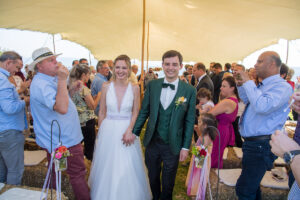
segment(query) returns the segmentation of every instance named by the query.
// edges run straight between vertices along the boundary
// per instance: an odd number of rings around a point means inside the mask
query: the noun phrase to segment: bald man
[[[271,169],[276,156],[271,152],[271,148],[269,142],[271,138],[271,134],[275,132],[275,130],[281,130],[287,118],[290,109],[285,110],[288,106],[289,100],[292,94],[292,87],[283,79],[279,75],[281,64],[281,60],[278,54],[272,51],[268,51],[262,53],[257,60],[255,67],[257,76],[262,79],[262,84],[256,86],[255,84],[244,71],[237,70],[234,74],[238,87],[239,96],[246,105],[245,110],[240,119],[240,133],[244,140],[243,146],[242,171],[236,185],[236,193],[239,199],[240,200],[248,200],[261,199],[260,183],[266,171]]]

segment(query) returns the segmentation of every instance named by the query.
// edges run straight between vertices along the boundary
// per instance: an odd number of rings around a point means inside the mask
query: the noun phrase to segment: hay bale
[[[46,177],[47,171],[47,159],[44,159],[41,163],[35,166],[25,166],[24,171],[22,182],[22,185],[33,187],[42,188]],[[69,200],[75,199],[74,192],[73,192],[71,184],[70,185],[69,177],[65,171],[62,174],[62,191]],[[86,176],[86,180],[88,180],[90,170],[91,162],[85,159],[85,163],[87,171]]]
[[[23,175],[22,184],[23,185],[27,186],[32,187],[42,188],[46,177],[47,171],[48,170],[46,165],[47,163],[47,159],[44,159],[41,163],[35,166],[25,166]],[[71,185],[69,181],[69,178],[65,171],[62,174],[62,193],[63,193],[70,199],[75,199]]]
[[[24,146],[24,150],[32,151],[39,150],[44,150],[35,143],[37,142],[31,141],[25,141]]]
[[[286,199],[288,194],[288,190],[276,189],[263,187],[261,186],[262,195],[262,199],[267,200],[279,200]],[[232,199],[230,200],[238,199],[235,192],[235,187],[228,186],[222,183],[219,183],[219,187],[218,198],[220,200],[225,200]],[[217,180],[218,180],[217,176],[215,172],[211,171],[210,174],[210,182],[212,194],[213,199],[216,199],[217,189]],[[209,194],[209,190],[207,187],[206,195],[206,199],[209,200],[210,198]]]
[[[232,147],[227,147],[228,151],[227,158],[226,160],[223,160],[223,169],[228,169],[241,168],[242,163],[240,158],[238,158],[234,151]]]
[[[33,187],[23,186],[9,185],[5,185],[3,189],[0,191],[0,195],[4,193],[10,189],[17,188],[25,189],[29,190],[38,191],[42,191],[42,189],[40,188]],[[54,189],[52,194],[53,199],[56,199],[56,192]],[[67,198],[62,192],[62,200],[67,200],[70,198]],[[51,198],[50,194],[51,196],[51,191],[48,191],[48,195],[47,200],[50,200]]]

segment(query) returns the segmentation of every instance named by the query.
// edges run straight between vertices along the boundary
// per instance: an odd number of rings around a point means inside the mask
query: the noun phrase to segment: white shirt
[[[171,82],[168,82],[165,77],[164,79],[164,83],[167,83],[172,84],[176,87],[175,88],[173,91],[170,87],[162,88],[160,99],[160,101],[164,109],[166,110],[173,100],[177,91],[178,87],[178,83],[179,81],[178,77],[175,81]]]

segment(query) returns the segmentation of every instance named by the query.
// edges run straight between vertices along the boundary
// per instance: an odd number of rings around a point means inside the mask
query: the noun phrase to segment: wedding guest
[[[206,113],[210,111],[214,106],[214,104],[212,100],[212,96],[210,91],[209,90],[205,88],[201,88],[198,92],[197,94],[197,98],[199,102],[199,107],[200,113]]]
[[[231,64],[230,63],[226,63],[224,66],[224,70],[226,74],[226,72],[231,73],[232,73],[231,66]]]
[[[214,91],[214,86],[212,81],[208,75],[206,73],[206,68],[204,64],[200,62],[198,63],[196,63],[193,67],[193,75],[195,79],[197,84],[195,84],[196,89],[198,92],[201,88],[205,88],[208,89],[211,93],[213,97]]]
[[[89,66],[88,60],[86,58],[82,58],[79,60],[79,64],[84,64],[88,66]],[[76,65],[75,63],[74,67]]]
[[[136,74],[138,70],[138,66],[136,65],[132,65],[132,69],[129,79],[129,81],[133,83],[134,84],[138,84],[138,80]]]
[[[299,83],[296,85],[295,84],[295,82],[291,80],[294,75],[295,72],[294,69],[290,68],[287,75],[286,80],[292,87],[294,91],[295,90],[295,86],[296,86],[297,86],[296,90],[298,90],[300,86],[299,87]],[[292,109],[293,120],[297,121],[298,119],[298,113],[293,110]]]
[[[244,111],[245,107],[245,103],[244,105],[243,101],[239,100],[238,105],[238,111],[237,115],[236,120],[232,123],[233,125],[235,136],[235,146],[240,147],[241,149],[243,142],[242,137],[241,137],[239,129],[239,121],[241,116]],[[233,70],[233,75],[235,75],[236,71],[244,71],[245,73],[245,68],[244,66],[240,64],[236,64],[234,69]]]
[[[154,200],[163,199],[161,200],[172,199],[172,195],[178,166],[178,162],[186,160],[190,146],[194,127],[195,111],[196,91],[194,87],[178,79],[179,70],[183,68],[182,61],[182,55],[177,51],[171,50],[164,53],[162,57],[162,64],[165,77],[152,81],[148,83],[140,111],[134,127],[132,131],[136,136],[139,136],[146,120],[148,119],[147,126],[143,142],[146,148],[145,153],[145,162],[148,169],[148,173],[152,194]]]
[[[230,76],[224,78],[220,89],[221,91],[220,95],[221,95],[223,99],[208,112],[215,116],[218,121],[218,129],[220,133],[220,144],[219,141],[219,136],[217,136],[213,143],[211,166],[213,168],[223,168],[223,157],[224,149],[228,146],[233,146],[235,141],[235,137],[234,130],[232,124],[235,120],[237,115],[239,97],[236,84],[234,78]],[[220,159],[218,164],[218,158],[220,154]],[[219,144],[220,146],[220,153],[219,150]]]
[[[206,163],[205,160],[200,168],[196,166],[197,161],[194,154],[192,156],[186,181],[187,191],[187,195],[193,197],[197,196],[201,199],[205,199],[206,188],[209,177],[210,167],[210,158],[211,144],[215,139],[217,135],[217,120],[212,114],[208,113],[203,113],[199,118],[199,122],[195,129],[200,138],[196,141],[196,146],[200,146],[203,145],[207,149],[206,156]]]
[[[109,82],[112,77],[112,73],[114,65],[114,62],[112,60],[108,60],[106,61],[109,67],[109,71],[107,76],[106,77]]]
[[[84,157],[81,142],[83,140],[78,114],[75,106],[68,94],[67,85],[67,78],[69,73],[67,68],[57,63],[56,58],[59,55],[53,54],[48,48],[44,47],[36,50],[32,53],[33,62],[29,66],[38,72],[34,77],[30,87],[30,103],[32,114],[34,131],[36,135],[36,143],[41,147],[45,149],[47,153],[48,167],[50,166],[51,154],[60,143],[68,148],[69,151],[72,156],[67,157],[67,162],[68,166],[66,171],[70,178],[70,182],[72,186],[76,199],[89,200],[90,198],[89,190],[85,180],[86,170],[84,162]],[[56,189],[55,170],[52,170],[52,184]],[[51,125],[55,119],[59,124],[54,123],[52,131],[51,130]]]
[[[259,56],[255,67],[257,77],[262,79],[262,83],[257,86],[253,80],[250,80],[249,76],[244,71],[237,71],[235,78],[238,86],[239,96],[247,106],[240,120],[240,134],[245,139],[242,147],[243,153],[242,164],[242,171],[236,185],[236,193],[239,199],[261,199],[260,183],[266,171],[271,169],[276,156],[271,152],[271,148],[269,142],[272,133],[282,128],[287,118],[289,111],[283,112],[288,105],[289,99],[292,94],[292,89],[290,85],[279,76],[281,60],[278,54],[273,51],[266,51]]]
[[[96,71],[94,66],[90,66],[90,73],[91,71],[90,75],[90,79],[89,79],[92,83],[94,79],[96,74]]]
[[[109,67],[107,61],[103,60],[98,61],[96,68],[97,72],[97,73],[93,82],[92,81],[91,89],[91,93],[94,99],[96,99],[96,98],[100,91],[101,93],[103,83],[108,81],[107,77],[109,73]],[[95,110],[96,117],[97,115],[98,117],[99,107],[100,109],[100,105],[99,102]]]
[[[287,74],[287,75],[286,79],[288,83],[292,86],[293,90],[295,89],[295,82],[291,80],[294,75],[295,71],[294,73],[294,69],[290,68]]]
[[[23,82],[25,81],[25,77],[22,71],[21,70],[23,67],[23,61],[22,60],[17,62],[19,62],[17,73],[16,71],[14,74],[14,76],[16,76],[20,77]]]
[[[22,96],[26,94],[26,96],[28,92],[27,89],[29,88],[31,81],[32,80],[23,81],[20,76],[16,76],[15,73],[11,73],[9,77],[8,78],[9,81],[15,86],[17,91],[20,96]],[[17,69],[22,68],[22,62],[20,62],[18,61]]]
[[[193,75],[193,65],[185,65],[186,70],[183,75],[184,75],[184,77],[188,83],[194,86],[195,86],[196,82],[195,81],[195,77]]]
[[[79,61],[77,60],[73,60],[72,63],[72,67],[74,67],[74,66],[79,64]]]
[[[299,189],[300,181],[300,146],[294,141],[285,134],[278,130],[272,135],[272,139],[270,142],[271,147],[271,151],[276,155],[284,159],[285,162],[290,166],[293,173],[295,175],[296,181],[294,181],[293,185],[290,191],[288,196],[288,200],[296,200],[300,199],[300,187]]]
[[[197,133],[199,137],[199,139],[198,139],[201,143],[202,144],[207,147],[211,145],[216,138],[218,134],[216,131],[218,123],[217,119],[216,118],[213,114],[209,113],[203,113],[199,116],[198,120],[198,124],[196,128],[197,129]]]
[[[211,78],[215,75],[213,69],[214,64],[215,66],[215,62],[210,62],[210,66],[208,71],[207,69],[207,73],[210,78]]]
[[[297,116],[299,112],[300,114],[300,92],[296,90],[292,97],[294,99],[294,103],[292,104],[292,108],[293,114],[297,114]],[[297,122],[297,125],[295,131],[294,136],[293,138],[298,145],[300,145],[300,118],[296,118]],[[295,180],[295,178],[292,171],[289,171],[289,187],[291,188]]]
[[[202,88],[205,88],[209,90],[213,97],[214,90],[214,86],[212,81],[208,75],[206,73],[206,68],[204,64],[200,62],[197,63],[193,65],[193,72],[192,83],[195,87],[197,92]],[[198,137],[195,131],[194,132],[194,140],[197,141]],[[199,116],[199,109],[196,109],[196,116]],[[198,105],[199,104],[198,97],[196,100],[196,105]],[[195,119],[195,124],[198,124],[197,117]]]
[[[224,73],[224,71],[222,71],[222,65],[219,63],[215,63],[213,67],[213,70],[214,74],[211,78],[212,81],[214,86],[214,92],[212,93],[213,95],[213,101],[216,105],[219,102],[220,90]]]
[[[287,76],[289,69],[289,68],[286,64],[282,63],[280,69],[280,77],[284,79],[285,80]]]
[[[9,184],[14,185],[19,185],[21,184],[24,168],[24,137],[22,132],[26,127],[25,105],[29,103],[29,98],[24,96],[24,100],[21,100],[18,94],[14,85],[9,82],[8,77],[13,74],[18,70],[19,62],[22,61],[22,57],[15,52],[11,51],[7,51],[2,53],[0,57],[0,127],[0,182]]]
[[[93,156],[95,140],[96,133],[95,132],[95,116],[94,112],[99,102],[101,93],[99,92],[94,101],[90,89],[84,84],[89,80],[91,72],[88,66],[82,64],[74,65],[75,68],[73,76],[75,79],[73,83],[70,86],[69,90],[70,96],[76,106],[78,113],[82,132],[84,139],[84,154],[88,160],[92,160]]]
[[[29,73],[28,64],[26,64],[24,68],[25,68],[26,77],[25,77],[27,81],[28,73]]]
[[[254,68],[250,68],[248,72],[249,79],[254,81],[254,82],[258,87],[258,84],[262,81],[258,79],[261,79],[257,76],[256,71],[256,69]]]
[[[145,75],[144,80],[145,84],[145,88],[147,88],[148,83],[153,80],[157,79],[157,77],[153,71],[152,67],[151,69],[150,67],[148,71]]]

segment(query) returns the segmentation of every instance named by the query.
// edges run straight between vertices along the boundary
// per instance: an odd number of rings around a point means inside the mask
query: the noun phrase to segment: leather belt
[[[244,137],[242,138],[246,141],[256,141],[267,140],[271,140],[271,135],[263,135],[261,136],[246,137]]]

